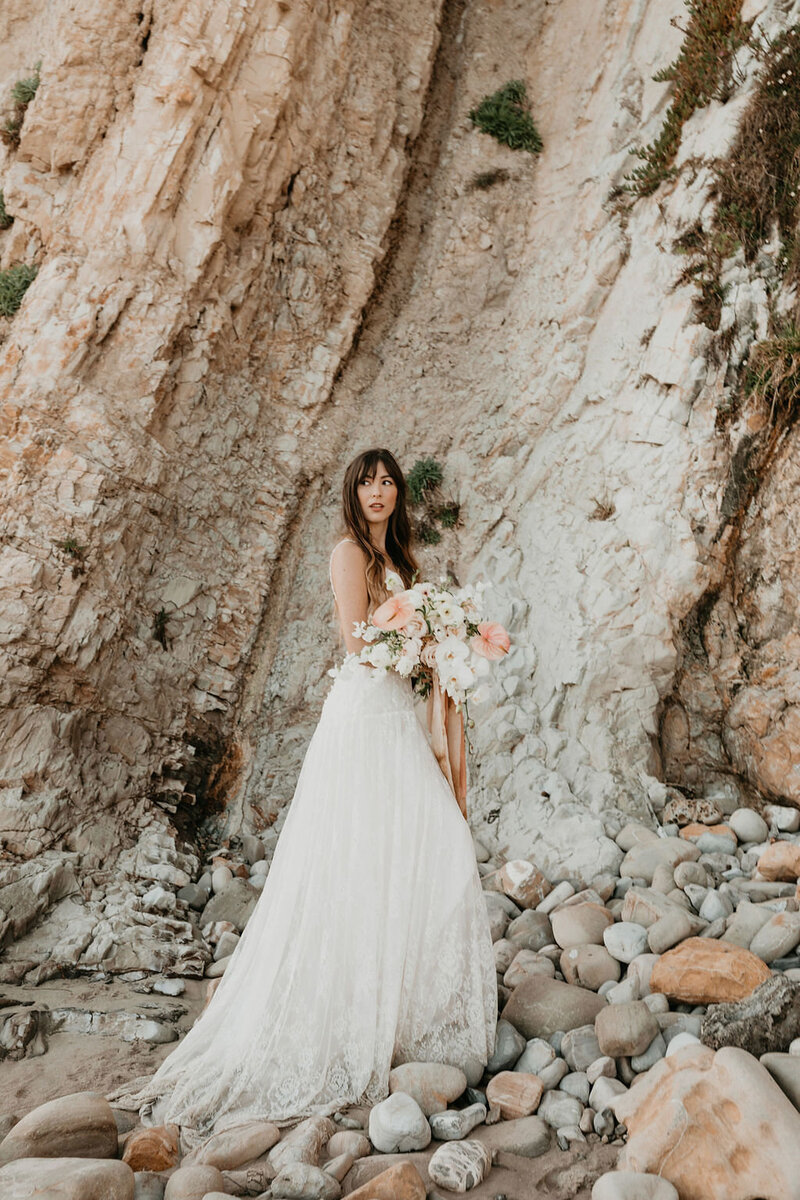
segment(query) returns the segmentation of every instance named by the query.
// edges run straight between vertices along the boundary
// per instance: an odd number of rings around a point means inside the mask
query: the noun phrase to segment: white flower
[[[455,637],[448,636],[440,641],[435,652],[436,668],[441,678],[448,674],[456,663],[463,664],[471,652],[466,643]]]
[[[384,642],[379,642],[364,649],[361,653],[361,660],[372,664],[377,668],[388,670],[392,665],[393,656],[390,647]]]
[[[446,595],[436,603],[435,608],[436,614],[443,623],[448,626],[456,626],[464,622],[464,609],[451,597]]]

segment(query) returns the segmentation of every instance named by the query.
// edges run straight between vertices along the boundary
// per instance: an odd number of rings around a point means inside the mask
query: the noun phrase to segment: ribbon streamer
[[[466,801],[467,785],[465,739],[463,708],[457,709],[454,701],[440,686],[438,676],[434,669],[431,690],[428,697],[427,717],[433,751],[444,776],[452,791],[465,820],[467,820],[467,806]]]

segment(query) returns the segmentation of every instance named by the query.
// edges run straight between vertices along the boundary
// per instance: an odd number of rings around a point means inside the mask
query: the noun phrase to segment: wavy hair
[[[385,543],[386,553],[401,577],[406,588],[410,587],[415,573],[419,572],[419,565],[411,548],[411,525],[407,509],[407,488],[403,473],[392,453],[387,448],[372,448],[357,455],[346,468],[342,490],[342,520],[346,534],[359,544],[367,556],[366,575],[369,611],[373,611],[387,596],[384,580],[385,563],[370,538],[369,525],[362,511],[358,496],[358,485],[365,476],[374,474],[379,462],[383,462],[387,472],[395,482],[397,489],[396,504],[388,519]]]

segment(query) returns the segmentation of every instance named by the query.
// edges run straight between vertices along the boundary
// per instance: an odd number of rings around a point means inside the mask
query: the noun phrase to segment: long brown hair
[[[363,513],[358,497],[358,485],[365,476],[374,474],[380,461],[397,486],[396,504],[388,519],[385,543],[386,553],[402,579],[405,587],[410,587],[415,573],[419,572],[419,565],[411,548],[411,525],[407,509],[407,487],[402,471],[392,453],[387,448],[372,448],[357,455],[348,466],[345,472],[342,491],[342,518],[346,534],[359,544],[367,555],[366,574],[369,611],[373,611],[387,596],[384,580],[385,563],[370,538],[369,525]]]

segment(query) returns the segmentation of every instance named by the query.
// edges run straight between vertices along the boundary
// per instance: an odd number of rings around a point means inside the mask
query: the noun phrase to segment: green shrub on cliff
[[[532,153],[541,151],[543,144],[532,118],[528,101],[525,81],[513,80],[482,100],[478,106],[470,111],[468,116],[478,128],[513,149],[526,150]]]
[[[39,268],[35,265],[23,264],[18,264],[0,272],[0,316],[12,317],[20,306],[23,296],[37,274]]]

